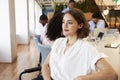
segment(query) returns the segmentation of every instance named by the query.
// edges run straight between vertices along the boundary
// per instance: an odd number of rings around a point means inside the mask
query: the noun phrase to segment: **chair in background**
[[[33,38],[36,45],[37,45],[38,42],[40,42],[40,35],[35,35]]]
[[[22,72],[21,72],[19,76],[19,80],[21,80],[21,78],[22,74],[27,73],[31,73],[36,71],[40,71],[41,74],[41,66],[44,62],[51,49],[51,46],[45,45],[41,43],[40,43],[39,39],[41,39],[35,36],[34,38],[33,38],[38,49],[38,52],[40,56],[39,57],[39,65],[37,67],[26,69]]]
[[[42,43],[40,41],[40,35],[37,35],[33,37],[35,44],[37,48],[39,57],[39,61],[38,66],[40,66],[41,59],[40,48],[38,48],[38,43]]]
[[[39,52],[41,56],[40,61],[41,64],[43,64],[45,60],[51,49],[51,46],[46,45],[39,43],[38,44],[38,48],[40,52]]]

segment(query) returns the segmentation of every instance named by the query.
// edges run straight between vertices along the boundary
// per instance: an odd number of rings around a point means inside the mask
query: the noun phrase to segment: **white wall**
[[[39,18],[41,14],[42,16],[42,10],[40,6],[35,2],[35,29],[36,27],[36,26],[39,22]]]
[[[29,26],[30,36],[33,36],[34,34],[35,22],[35,1],[33,0],[29,0]]]
[[[42,13],[42,11],[41,7],[37,4],[35,0],[15,0],[15,6],[16,20],[16,34],[17,44],[28,44],[30,39],[29,40],[30,36],[33,36],[34,34],[36,23],[38,23],[39,17]]]
[[[28,0],[15,0],[15,6],[16,20],[16,32],[17,44],[28,44],[29,42],[29,33],[28,20],[29,19],[28,16],[28,9],[27,11],[28,5]]]
[[[14,58],[15,60],[17,56],[16,41],[18,44],[28,44],[29,42],[29,26],[31,27],[32,35],[34,32],[34,30],[36,22],[39,22],[36,20],[38,20],[40,15],[42,14],[42,10],[37,3],[33,2],[35,1],[33,0],[30,1],[32,2],[28,3],[29,0],[0,0],[0,26],[1,24],[0,29],[1,27],[0,32],[0,62],[5,62],[9,63],[13,62]],[[29,22],[30,20],[30,24]],[[38,9],[35,9],[36,8]],[[16,36],[17,34],[17,37]],[[17,38],[17,41],[16,40]]]
[[[0,0],[0,12],[1,10],[0,15],[0,26],[1,24],[0,29],[1,27],[0,32],[0,62],[5,62],[9,63],[13,61],[16,57],[16,44],[15,29],[15,17],[14,4],[14,0],[10,0],[10,3],[9,0]]]
[[[10,41],[11,45],[11,51],[12,55],[11,53],[12,57],[12,61],[17,57],[17,53],[16,40],[16,28],[14,27],[16,27],[15,23],[16,25],[15,16],[15,1],[13,0],[8,0],[9,2],[9,9],[10,13],[9,11],[10,15],[9,13],[10,19],[10,27],[11,35],[10,33],[11,39],[11,43]]]

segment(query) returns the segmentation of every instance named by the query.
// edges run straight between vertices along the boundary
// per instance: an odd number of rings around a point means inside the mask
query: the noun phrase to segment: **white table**
[[[103,47],[108,43],[120,43],[120,37],[117,39],[116,40],[114,36],[105,36],[107,37],[103,37],[103,38],[100,42],[96,44],[95,42],[89,42],[98,49],[98,52],[99,50],[102,54],[103,52],[105,54],[109,57],[105,58],[112,66],[116,71],[117,73],[118,71],[119,76],[119,80],[120,80],[120,46],[116,48],[109,48]]]

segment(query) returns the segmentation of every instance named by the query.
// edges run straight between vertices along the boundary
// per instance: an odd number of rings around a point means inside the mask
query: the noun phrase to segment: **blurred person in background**
[[[102,16],[100,12],[96,12],[92,14],[92,19],[88,22],[90,27],[90,31],[93,32],[94,32],[94,29],[97,28],[105,28],[105,22],[102,18]]]
[[[75,1],[74,0],[70,0],[68,5],[67,8],[66,7],[63,11],[62,9],[62,13],[64,13],[75,7]]]
[[[35,36],[38,37],[43,36],[45,33],[45,27],[48,22],[48,17],[44,14],[42,14],[39,18],[39,23],[37,23],[35,30]]]
[[[51,45],[51,47],[53,43],[57,38],[62,37],[62,25],[63,13],[60,12],[62,11],[58,11],[54,13],[53,17],[52,17],[47,25],[47,28],[45,36],[43,39],[42,43],[46,45]]]

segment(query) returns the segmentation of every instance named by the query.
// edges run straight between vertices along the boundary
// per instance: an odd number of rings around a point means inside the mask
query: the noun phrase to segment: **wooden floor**
[[[0,80],[19,80],[19,74],[25,69],[30,68],[36,66],[37,66],[38,62],[38,54],[37,49],[35,45],[33,40],[31,38],[30,44],[28,45],[18,45],[17,50],[17,59],[12,63],[0,63]],[[38,73],[39,72],[34,72],[32,73],[27,73],[22,75],[22,80],[32,80],[30,79],[35,78]]]

